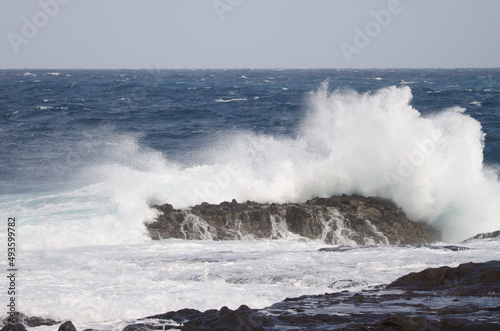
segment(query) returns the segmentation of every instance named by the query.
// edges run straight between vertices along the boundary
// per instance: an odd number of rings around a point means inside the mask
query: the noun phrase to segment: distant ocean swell
[[[67,149],[71,167],[72,181],[48,192],[36,193],[29,199],[9,200],[6,206],[21,219],[25,248],[58,247],[141,242],[147,240],[144,222],[155,218],[156,212],[149,206],[168,202],[176,208],[186,208],[202,202],[217,203],[224,201],[301,202],[314,197],[327,197],[344,193],[384,197],[395,201],[407,214],[410,219],[424,221],[439,227],[447,241],[459,241],[477,233],[498,230],[500,188],[497,169],[483,165],[484,134],[478,121],[465,114],[462,108],[449,108],[425,117],[410,105],[412,94],[409,87],[387,87],[371,93],[360,93],[350,90],[337,90],[330,92],[326,83],[320,89],[310,93],[307,111],[295,137],[232,131],[222,135],[207,148],[197,151],[197,162],[174,162],[166,155],[142,145],[139,136],[119,133],[111,127],[102,127],[86,134],[89,140]],[[65,165],[53,166],[59,173],[69,172]]]

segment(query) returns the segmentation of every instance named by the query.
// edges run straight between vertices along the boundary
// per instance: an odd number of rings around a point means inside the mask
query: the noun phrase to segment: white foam
[[[220,98],[215,100],[217,101],[215,102],[220,102],[224,103],[233,102],[243,101],[247,101],[247,98],[238,98],[224,99]]]
[[[464,113],[465,109],[451,108],[430,116],[424,117],[410,105],[412,95],[409,87],[390,87],[371,93],[361,94],[351,91],[338,91],[330,93],[325,86],[310,96],[310,108],[297,139],[242,133],[227,139],[226,145],[222,144],[214,149],[214,157],[220,164],[209,168],[207,173],[216,170],[208,177],[215,179],[199,182],[198,191],[203,191],[205,199],[214,203],[230,199],[275,202],[303,201],[316,196],[329,196],[343,193],[385,197],[393,200],[406,211],[410,218],[429,222],[442,229],[447,241],[456,241],[481,232],[493,231],[499,227],[500,207],[495,202],[500,196],[500,186],[495,172],[483,166],[484,135],[480,123]],[[223,166],[238,171],[233,177]],[[217,180],[217,173],[222,177]]]
[[[392,246],[381,246],[337,252],[318,252],[323,245],[318,242],[305,242],[286,240],[264,241],[200,241],[167,240],[134,245],[102,246],[56,250],[22,250],[19,261],[18,310],[26,315],[73,321],[78,330],[88,328],[95,322],[104,326],[98,329],[107,329],[118,321],[126,321],[185,308],[204,310],[227,306],[233,310],[243,303],[253,308],[263,308],[288,297],[296,297],[301,295],[329,293],[343,290],[358,291],[382,284],[387,284],[407,273],[444,265],[453,266],[468,262],[483,262],[497,258],[500,241],[473,242],[465,245],[475,249],[452,252],[448,250]],[[1,291],[0,298],[1,302],[7,302],[7,291]],[[0,267],[6,269],[6,259],[1,259]],[[50,330],[57,330],[57,325]]]
[[[308,112],[295,138],[232,131],[203,152],[204,161],[192,167],[169,162],[165,155],[141,145],[137,137],[117,133],[106,127],[99,134],[93,133],[77,149],[97,151],[72,170],[74,180],[52,192],[33,193],[31,197],[7,197],[0,207],[8,214],[18,216],[27,248],[67,247],[88,245],[140,243],[146,240],[144,222],[155,217],[151,204],[171,203],[175,208],[185,208],[202,202],[217,203],[230,200],[266,202],[302,202],[314,197],[327,197],[343,193],[385,197],[394,200],[413,220],[422,220],[438,226],[443,232],[447,241],[458,241],[479,233],[498,230],[500,213],[498,171],[483,165],[484,134],[479,123],[459,108],[451,108],[425,118],[409,104],[413,95],[408,87],[382,89],[374,93],[361,94],[353,91],[328,91],[327,85],[310,94]]]

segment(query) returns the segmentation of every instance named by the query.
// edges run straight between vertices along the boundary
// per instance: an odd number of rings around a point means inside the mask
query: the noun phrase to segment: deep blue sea
[[[177,264],[166,272],[152,254],[176,254],[186,261],[189,252],[267,250],[244,242],[226,250],[221,243],[190,243],[171,241],[172,249],[152,245],[145,234],[144,223],[156,217],[150,205],[170,203],[176,208],[186,208],[205,201],[216,203],[228,200],[268,202],[300,202],[315,197],[349,193],[393,199],[412,219],[427,222],[442,230],[446,242],[457,242],[477,233],[500,230],[500,69],[348,70],[0,70],[0,210],[3,218],[16,217],[20,249],[31,263],[29,279],[25,279],[26,308],[25,312],[63,319],[74,312],[74,319],[87,322],[124,318],[128,310],[137,315],[190,307],[207,308],[226,302],[271,304],[297,283],[296,295],[325,291],[322,281],[290,276],[290,284],[266,283],[260,274],[247,285],[232,284],[215,288],[228,295],[213,301],[193,297],[198,287],[207,288],[220,281],[199,270],[209,266]],[[132,302],[128,298],[134,279],[144,279],[171,289],[172,300],[149,309],[145,301]],[[402,263],[415,269],[433,265],[432,258],[417,263],[410,253]],[[98,282],[96,274],[106,283],[118,284],[91,283],[87,292],[69,291],[74,282]],[[89,292],[101,301],[93,307],[83,305]],[[72,266],[72,274],[62,271],[59,281],[54,280],[53,270]],[[361,282],[369,282],[371,266],[366,261]],[[156,263],[154,270],[138,256],[143,254]],[[111,270],[127,270],[122,279],[112,276]],[[269,271],[270,275],[288,273],[285,267]],[[382,261],[381,251],[374,251],[373,261]],[[459,260],[440,258],[439,263],[452,264]],[[319,268],[325,261],[319,261],[303,268]],[[64,296],[64,292],[80,298],[74,302]],[[180,282],[192,284],[182,292]],[[43,302],[59,302],[42,309]],[[295,245],[296,252],[310,249]],[[254,285],[262,280],[263,288]],[[409,270],[397,269],[401,274]]]
[[[166,159],[189,163],[200,162],[196,155],[204,148],[211,148],[221,135],[246,131],[264,135],[295,138],[299,135],[298,128],[309,111],[308,96],[327,82],[329,91],[351,89],[361,93],[373,93],[388,86],[410,87],[413,97],[409,104],[425,116],[452,107],[463,107],[468,115],[479,121],[486,136],[484,154],[485,164],[500,164],[500,69],[415,70],[149,70],[70,70],[53,72],[46,70],[0,70],[1,151],[1,181],[50,181],[69,174],[73,175],[76,168],[92,159],[96,162],[105,161],[107,149],[103,145],[117,135],[133,136],[143,148],[150,148],[163,154]],[[54,172],[54,164],[59,165]]]

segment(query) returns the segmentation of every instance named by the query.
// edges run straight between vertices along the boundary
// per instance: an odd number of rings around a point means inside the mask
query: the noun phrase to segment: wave
[[[154,218],[157,214],[149,207],[153,204],[171,203],[175,208],[186,208],[203,202],[218,203],[230,200],[285,203],[290,202],[303,202],[311,198],[347,194],[384,197],[392,200],[404,209],[410,219],[424,221],[439,228],[448,242],[457,242],[478,233],[498,230],[500,186],[498,180],[498,171],[483,164],[484,135],[480,123],[465,113],[463,108],[451,108],[425,117],[411,105],[412,94],[410,87],[388,87],[372,93],[338,90],[331,92],[325,83],[319,90],[310,93],[307,113],[295,137],[258,134],[251,132],[231,132],[213,143],[203,154],[203,160],[192,165],[171,162],[164,154],[141,145],[138,138],[108,129],[93,137],[92,148],[100,148],[101,152],[74,171],[77,187],[65,188],[54,194],[43,193],[25,201],[16,201],[10,204],[12,212],[22,215],[27,246],[33,248],[129,243],[147,240],[144,222]]]
[[[247,98],[240,98],[224,99],[220,98],[215,100],[217,101],[215,102],[221,102],[226,103],[230,102],[247,101]]]

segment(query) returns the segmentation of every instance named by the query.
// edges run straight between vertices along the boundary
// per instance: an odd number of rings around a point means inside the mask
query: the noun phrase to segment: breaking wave
[[[411,106],[412,93],[409,87],[388,87],[372,93],[338,90],[331,92],[326,84],[310,94],[307,112],[295,137],[258,134],[251,132],[232,132],[213,142],[208,150],[203,150],[203,161],[194,165],[172,162],[162,153],[142,146],[138,138],[106,129],[92,136],[94,149],[100,149],[99,157],[94,157],[75,169],[75,181],[72,188],[65,187],[56,192],[39,194],[26,200],[10,202],[7,209],[21,218],[27,248],[79,246],[83,245],[129,243],[147,240],[143,223],[156,216],[150,204],[170,203],[176,208],[185,208],[202,202],[217,203],[230,200],[266,202],[301,202],[314,197],[327,197],[344,193],[389,198],[402,207],[410,219],[428,222],[442,230],[446,241],[458,241],[480,232],[497,230],[500,213],[498,171],[483,164],[484,134],[478,121],[467,115],[463,108],[451,108],[425,116]]]

